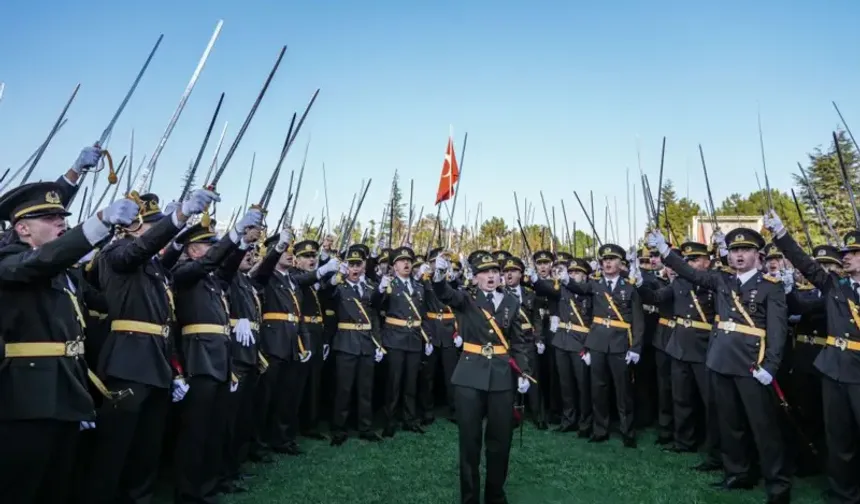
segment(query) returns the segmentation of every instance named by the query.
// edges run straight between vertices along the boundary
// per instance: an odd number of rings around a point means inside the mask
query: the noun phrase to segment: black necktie
[[[860,283],[852,283],[854,295],[854,302],[856,303],[860,303]]]
[[[358,284],[353,284],[352,287],[358,297],[361,297],[361,293]]]

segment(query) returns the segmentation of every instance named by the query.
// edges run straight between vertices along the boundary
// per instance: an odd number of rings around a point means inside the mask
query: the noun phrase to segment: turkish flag
[[[436,198],[436,205],[449,199],[454,195],[454,185],[459,181],[459,170],[454,150],[453,139],[449,137],[439,185]]]

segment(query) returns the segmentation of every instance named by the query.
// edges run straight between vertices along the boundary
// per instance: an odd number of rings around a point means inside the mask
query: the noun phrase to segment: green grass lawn
[[[248,482],[251,492],[225,498],[227,504],[301,503],[305,504],[453,504],[459,502],[458,458],[456,426],[444,420],[434,423],[423,436],[399,431],[395,438],[374,444],[352,438],[339,448],[331,448],[327,442],[303,440],[299,443],[308,452],[300,457],[278,456],[276,463],[249,467],[256,476]],[[698,455],[662,453],[654,444],[654,435],[648,431],[640,436],[638,449],[625,449],[617,437],[601,445],[590,444],[574,435],[535,430],[527,424],[523,437],[523,446],[519,447],[519,431],[515,432],[507,488],[508,500],[513,504],[566,504],[574,502],[623,504],[676,503],[738,504],[764,502],[764,493],[761,485],[756,490],[727,492],[711,489],[708,484],[718,478],[719,473],[700,474],[689,468],[700,460]],[[792,502],[796,504],[820,503],[824,480],[814,479],[796,479]]]

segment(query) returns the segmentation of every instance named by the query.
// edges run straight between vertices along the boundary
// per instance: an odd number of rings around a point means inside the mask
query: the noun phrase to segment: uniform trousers
[[[514,389],[489,392],[462,386],[455,386],[454,396],[459,437],[460,479],[461,504],[480,504],[480,466],[482,443],[485,447],[486,477],[484,489],[484,503],[489,504],[500,504],[506,502],[504,486],[507,477],[514,422],[512,407],[514,400]]]
[[[217,503],[217,483],[222,467],[223,445],[223,436],[226,429],[227,411],[226,405],[230,392],[230,382],[221,382],[209,376],[199,375],[188,379],[189,391],[179,404],[181,408],[180,422],[174,459],[176,473],[175,504],[184,504]]]
[[[396,424],[395,416],[398,410],[398,404],[401,408],[402,418],[404,425],[410,426],[416,423],[416,399],[417,385],[422,353],[418,352],[409,352],[401,350],[389,349],[385,358],[388,362],[388,373],[385,388],[385,399],[384,410],[387,426],[391,428]]]
[[[225,479],[235,479],[239,476],[241,464],[246,460],[253,433],[254,417],[254,393],[260,375],[255,368],[250,368],[241,373],[236,374],[240,376],[237,390],[229,395],[228,402],[228,417],[224,441],[224,463],[221,477]]]
[[[624,353],[613,354],[594,351],[590,351],[591,359],[591,382],[594,418],[593,433],[595,437],[603,437],[608,435],[610,419],[609,405],[610,401],[609,386],[611,382],[614,387],[616,404],[619,420],[619,430],[623,436],[631,437],[635,435],[633,424],[634,418],[634,406],[631,385],[631,374],[629,366],[626,362]]]
[[[822,380],[822,393],[824,412],[825,430],[828,450],[827,469],[827,477],[834,503],[860,503],[860,384],[846,384],[837,382],[825,376]]]
[[[421,408],[425,420],[434,419],[435,401],[435,386],[439,383],[435,380],[438,367],[441,363],[443,378],[441,385],[445,387],[448,406],[452,417],[454,412],[453,385],[450,380],[459,359],[456,347],[449,347],[435,346],[433,352],[423,360],[418,389]]]
[[[373,404],[372,400],[375,362],[372,355],[357,355],[341,352],[334,352],[336,381],[333,415],[331,430],[336,434],[346,433],[346,424],[349,416],[352,397],[355,389],[357,398],[357,420],[359,433],[367,433],[371,430],[373,415]]]
[[[303,432],[317,432],[319,420],[321,415],[320,410],[322,391],[322,380],[324,361],[323,345],[324,329],[323,324],[305,324],[303,327],[307,334],[308,341],[314,342],[314,351],[307,365],[309,366],[306,389],[303,400],[300,406],[301,423]]]
[[[110,390],[130,389],[133,393],[114,403],[105,402],[98,411],[96,421],[97,428],[92,432],[93,442],[89,452],[82,457],[87,469],[82,481],[83,487],[80,497],[81,504],[114,503],[148,503],[154,494],[164,437],[164,431],[171,402],[171,394],[169,389],[109,378],[104,382]]]
[[[768,498],[775,499],[791,491],[791,481],[785,462],[785,448],[779,421],[780,412],[777,406],[775,394],[771,387],[762,385],[755,378],[734,376],[713,372],[711,385],[719,415],[720,427],[720,445],[726,477],[751,478],[751,462],[749,445],[748,425],[757,449]]]
[[[274,358],[269,360],[270,365],[265,375],[269,386],[268,391],[270,404],[269,408],[267,428],[268,436],[267,440],[270,447],[276,450],[283,448],[295,443],[298,433],[299,409],[306,386],[307,380],[310,370],[310,362],[303,363],[298,360],[282,360]]]
[[[671,440],[673,436],[673,406],[672,383],[672,358],[664,351],[654,347],[654,359],[656,371],[658,436],[663,439]]]
[[[679,448],[691,450],[696,448],[699,437],[696,432],[697,418],[696,411],[698,403],[704,407],[705,429],[704,436],[706,453],[708,462],[721,463],[719,451],[719,423],[713,403],[713,398],[710,392],[710,372],[703,363],[690,362],[672,359],[672,390],[674,418],[674,443]]]
[[[5,504],[64,504],[69,501],[72,491],[70,487],[75,461],[76,448],[79,437],[80,422],[73,422],[53,420],[2,420],[0,424],[0,489],[0,500]]]
[[[567,351],[554,347],[556,366],[558,372],[562,404],[562,426],[578,426],[579,431],[591,432],[593,419],[593,408],[591,390],[591,379],[589,366],[585,364],[578,352]]]

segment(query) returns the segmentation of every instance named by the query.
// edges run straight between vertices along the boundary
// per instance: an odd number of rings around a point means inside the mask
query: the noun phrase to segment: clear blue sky
[[[761,110],[771,185],[787,190],[797,161],[817,145],[824,144],[839,121],[829,101],[836,100],[850,124],[860,131],[859,72],[854,50],[859,44],[860,3],[850,0],[819,2],[754,1],[692,2],[671,1],[539,2],[391,2],[80,1],[76,2],[6,0],[0,12],[0,80],[7,84],[0,110],[0,167],[18,167],[45,136],[76,83],[83,84],[66,125],[44,157],[34,178],[52,178],[71,164],[81,147],[98,139],[159,33],[166,34],[163,43],[114,132],[110,147],[118,159],[126,152],[132,127],[136,135],[136,158],[153,151],[219,18],[225,21],[222,33],[159,162],[154,188],[165,200],[175,198],[182,173],[198,149],[220,91],[227,92],[221,118],[230,122],[226,145],[238,130],[282,44],[289,46],[285,60],[219,187],[227,206],[242,204],[252,153],[258,153],[251,199],[257,199],[274,164],[292,112],[301,111],[317,86],[321,94],[286,164],[298,172],[305,143],[312,138],[297,220],[309,213],[318,216],[324,204],[321,164],[326,163],[331,219],[345,212],[362,178],[374,177],[360,220],[380,218],[394,170],[399,169],[407,198],[409,178],[415,178],[416,205],[431,213],[450,124],[454,127],[458,155],[463,132],[470,132],[457,220],[483,202],[483,216],[498,215],[513,223],[512,190],[538,203],[540,189],[560,217],[560,200],[564,198],[570,219],[586,227],[571,191],[594,191],[601,233],[604,197],[618,198],[621,242],[627,243],[625,167],[637,183],[637,137],[641,141],[642,167],[656,187],[661,137],[667,136],[666,177],[675,181],[680,194],[702,202],[706,198],[696,144],[703,143],[717,205],[730,192],[756,189],[753,171],[761,168],[755,112]],[[285,199],[287,172],[272,203],[275,208]],[[638,224],[645,219],[637,184]]]

